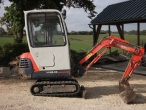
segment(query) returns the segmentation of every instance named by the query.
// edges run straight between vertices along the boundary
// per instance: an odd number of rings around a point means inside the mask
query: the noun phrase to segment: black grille
[[[22,68],[29,68],[30,66],[30,60],[28,59],[20,59],[19,63],[19,67]]]

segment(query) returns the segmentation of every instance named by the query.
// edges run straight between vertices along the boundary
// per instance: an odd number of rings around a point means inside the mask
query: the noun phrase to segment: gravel
[[[51,97],[35,96],[31,95],[30,90],[30,86],[36,81],[34,80],[23,80],[19,78],[21,77],[15,77],[15,76],[8,78],[0,78],[0,97],[1,95],[0,102],[0,110],[146,110],[146,78],[145,76],[135,75],[133,73],[130,83],[134,88],[135,93],[136,91],[137,97],[131,103],[127,104],[125,104],[121,98],[120,99],[118,88],[118,82],[122,76],[122,73],[120,72],[108,70],[90,70],[81,78],[77,78],[80,84],[85,86],[86,90],[87,90],[86,99],[74,97]]]

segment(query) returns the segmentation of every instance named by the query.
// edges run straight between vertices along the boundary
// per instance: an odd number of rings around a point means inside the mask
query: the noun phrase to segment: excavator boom
[[[120,95],[126,104],[127,103],[128,103],[133,100],[136,96],[134,92],[132,86],[131,88],[128,82],[131,77],[131,75],[136,68],[140,63],[141,60],[144,53],[144,49],[145,48],[134,45],[131,44],[127,41],[113,36],[109,36],[105,38],[104,38],[89,51],[79,62],[80,66],[81,65],[91,58],[94,55],[102,49],[104,50],[99,54],[97,55],[96,56],[84,69],[85,71],[89,69],[88,68],[97,62],[106,52],[109,48],[114,47],[119,48],[123,50],[125,50],[134,54],[132,56],[123,75],[120,81],[119,82],[119,87]]]

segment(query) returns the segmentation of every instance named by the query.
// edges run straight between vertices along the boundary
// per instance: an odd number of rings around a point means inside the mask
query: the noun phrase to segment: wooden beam
[[[94,32],[93,45],[93,46],[96,45],[96,44],[98,40],[101,28],[102,25],[98,25],[97,30],[96,32],[96,27],[97,26],[93,27]]]
[[[96,37],[97,36],[96,29],[96,25],[93,25],[93,47],[95,45]]]
[[[137,45],[140,45],[140,23],[138,21],[137,26]]]
[[[111,28],[109,24],[108,26],[109,36],[111,36]],[[111,53],[111,48],[109,48],[109,53]]]
[[[122,24],[122,28],[123,38],[124,36],[124,24]]]
[[[109,30],[108,28],[109,32],[109,36],[111,36],[111,29],[109,24],[108,26]]]
[[[101,29],[102,25],[98,25],[97,30],[97,36],[96,43],[97,43],[99,36]]]
[[[123,34],[122,34],[124,38],[124,25],[123,23],[122,26],[122,32]],[[124,54],[124,50],[122,50],[122,54]]]
[[[121,39],[125,39],[121,28],[119,24],[115,25],[117,26],[118,31],[121,38]]]

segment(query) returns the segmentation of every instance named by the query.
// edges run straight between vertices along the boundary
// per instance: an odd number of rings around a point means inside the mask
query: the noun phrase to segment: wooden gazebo
[[[111,25],[115,25],[116,26],[118,31],[121,38],[124,39],[124,24],[131,23],[137,23],[137,44],[140,45],[140,23],[146,23],[146,0],[130,0],[128,1],[122,2],[115,4],[113,4],[108,6],[100,13],[93,19],[89,25],[93,30],[93,45],[95,45],[97,43],[100,32],[102,25],[108,25],[109,29],[109,35],[111,35],[110,27]]]

